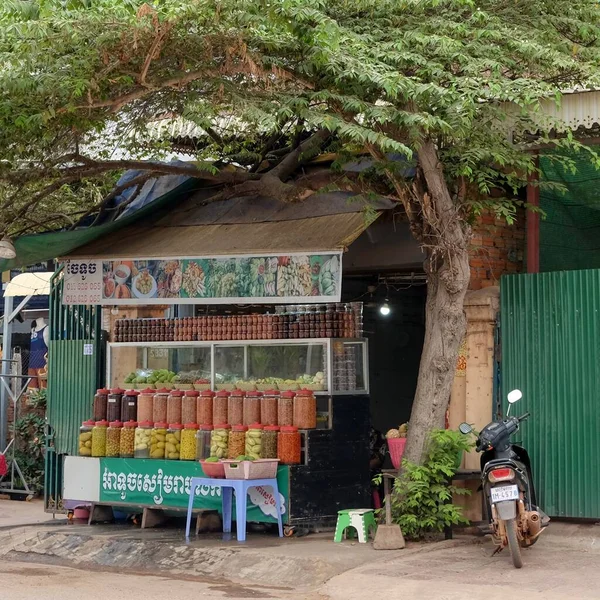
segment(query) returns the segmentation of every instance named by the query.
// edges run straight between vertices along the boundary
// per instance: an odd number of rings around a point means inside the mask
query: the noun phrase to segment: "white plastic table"
[[[246,526],[247,498],[248,490],[253,487],[272,487],[277,514],[279,533],[279,537],[283,537],[283,530],[280,498],[276,479],[260,479],[248,480],[220,479],[201,477],[191,478],[190,489],[190,494],[188,506],[186,528],[186,539],[189,539],[195,492],[198,487],[206,486],[213,487],[220,487],[222,494],[223,532],[230,533],[232,524],[232,510],[233,492],[235,492],[236,500],[236,514],[237,540],[243,543],[246,539]]]

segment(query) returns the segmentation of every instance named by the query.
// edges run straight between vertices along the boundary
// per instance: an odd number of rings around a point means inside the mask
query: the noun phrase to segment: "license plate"
[[[508,486],[497,487],[491,488],[491,499],[492,503],[494,503],[511,500],[515,500],[519,499],[519,491],[517,485],[512,485]]]

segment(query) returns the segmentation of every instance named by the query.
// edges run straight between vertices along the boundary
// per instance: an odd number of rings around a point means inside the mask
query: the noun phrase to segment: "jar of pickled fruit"
[[[192,423],[196,423],[197,415],[197,401],[199,396],[199,392],[192,390],[187,390],[182,398],[181,409],[181,421],[183,424]]]
[[[210,457],[211,453],[211,439],[213,428],[213,426],[208,424],[201,424],[196,435],[196,460],[203,460]]]
[[[278,425],[278,410],[279,392],[275,390],[270,390],[265,392],[261,400],[261,413],[260,422],[264,425]]]
[[[135,429],[138,425],[135,420],[131,420],[124,423],[121,432],[119,454],[121,458],[130,458],[134,457],[135,439]]]
[[[262,448],[263,426],[257,423],[254,423],[248,427],[246,434],[245,455],[249,457],[253,460],[257,460],[262,458]]]
[[[168,425],[166,422],[155,422],[151,431],[150,448],[150,458],[155,459],[165,459],[165,452],[166,440]]]
[[[167,419],[167,405],[169,393],[169,390],[162,388],[163,389],[157,390],[153,398],[153,407],[152,420],[156,423],[165,423]]]
[[[94,422],[96,421],[105,420],[107,416],[107,406],[109,390],[104,388],[102,388],[97,390],[94,397],[93,406],[93,418]]]
[[[183,392],[179,390],[171,390],[167,398],[167,423],[182,423],[182,406]]]
[[[293,425],[294,403],[295,392],[289,391],[282,391],[278,400],[278,424],[280,427]]]
[[[316,428],[316,399],[312,391],[303,389],[298,392],[294,400],[293,423],[294,426],[300,429],[312,429]]]
[[[139,392],[135,390],[128,390],[123,393],[121,404],[121,419],[123,423],[130,421],[137,421],[137,407]]]
[[[252,391],[246,393],[244,398],[243,413],[243,424],[248,426],[255,423],[260,423],[261,419],[261,402],[262,392]]]
[[[278,435],[280,428],[275,425],[266,425],[263,430],[261,454],[262,458],[267,459],[274,459],[278,457],[277,453]]]
[[[222,391],[217,392],[213,399],[213,423],[216,427],[217,424],[228,423],[228,400],[230,393],[227,391],[222,390]]]
[[[277,456],[282,464],[300,464],[301,460],[301,436],[297,427],[291,426],[281,427],[278,437],[278,447]]]
[[[79,455],[88,457],[92,455],[92,433],[95,421],[91,420],[87,420],[82,423],[79,430]]]
[[[194,423],[186,423],[181,434],[180,460],[195,460],[197,453],[197,440],[198,424]]]
[[[92,432],[92,457],[102,457],[106,456],[106,444],[108,421],[104,420],[95,422]]]
[[[150,451],[151,437],[153,425],[151,421],[140,421],[135,431],[134,454],[134,458],[150,458]]]
[[[196,417],[195,421],[201,425],[204,424],[213,424],[213,402],[214,394],[211,390],[200,391],[196,401]]]
[[[243,425],[244,392],[238,389],[234,389],[231,393],[228,400],[228,421],[232,426],[237,425]]]
[[[211,439],[210,456],[219,458],[220,459],[226,458],[228,454],[228,444],[229,432],[231,428],[230,424],[221,423],[215,425],[211,435]]]
[[[120,388],[115,388],[110,390],[107,401],[107,414],[106,419],[110,422],[117,421],[121,421],[121,409],[122,399],[124,391]]]
[[[111,457],[115,458],[120,456],[120,442],[122,427],[123,426],[122,421],[110,421],[106,434],[106,457]]]
[[[171,460],[180,460],[181,441],[183,425],[179,423],[174,423],[169,425],[166,434],[164,453],[164,458]]]
[[[137,418],[138,422],[153,421],[153,402],[155,391],[149,388],[148,388],[141,391],[138,397],[138,409]]]
[[[234,460],[245,454],[246,442],[246,433],[249,427],[239,424],[233,425],[229,437],[228,453],[227,458]]]

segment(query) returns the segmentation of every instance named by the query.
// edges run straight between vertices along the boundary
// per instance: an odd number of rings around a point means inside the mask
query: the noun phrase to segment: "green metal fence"
[[[77,453],[77,439],[79,427],[83,420],[90,418],[94,391],[102,382],[104,370],[105,347],[101,330],[101,306],[66,306],[62,305],[63,273],[60,268],[52,279],[50,297],[50,328],[47,427],[45,483],[45,509],[52,512],[62,512],[62,463],[65,455]]]
[[[600,518],[600,463],[598,459],[600,438],[600,269],[503,277],[501,287],[502,387],[504,397],[510,389],[519,388],[524,392],[524,399],[516,405],[521,413],[529,411],[532,415],[517,435],[531,454],[534,477],[541,506],[551,516],[579,518]]]

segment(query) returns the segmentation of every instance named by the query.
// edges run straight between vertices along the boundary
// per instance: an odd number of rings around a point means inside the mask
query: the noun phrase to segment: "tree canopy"
[[[598,156],[540,113],[540,98],[560,98],[563,90],[598,86],[600,17],[596,0],[276,0],[159,0],[146,4],[130,0],[5,0],[0,12],[0,232],[13,234],[71,223],[66,213],[98,213],[115,194],[108,191],[124,168],[140,169],[135,186],[160,173],[184,173],[203,179],[221,190],[217,196],[262,194],[293,201],[313,192],[304,180],[293,177],[302,163],[319,153],[332,152],[339,162],[347,155],[366,154],[372,158],[372,167],[355,179],[336,182],[366,196],[374,189],[396,200],[403,209],[415,237],[426,251],[425,270],[428,276],[427,327],[407,452],[415,460],[422,458],[426,431],[442,425],[460,344],[465,332],[463,302],[469,279],[468,245],[472,220],[485,208],[512,221],[518,189],[538,173],[528,141],[584,151],[598,165]],[[169,164],[174,140],[154,135],[153,121],[180,118],[199,127],[190,143],[194,164]],[[398,154],[416,164],[416,177],[406,181],[399,168]]]

